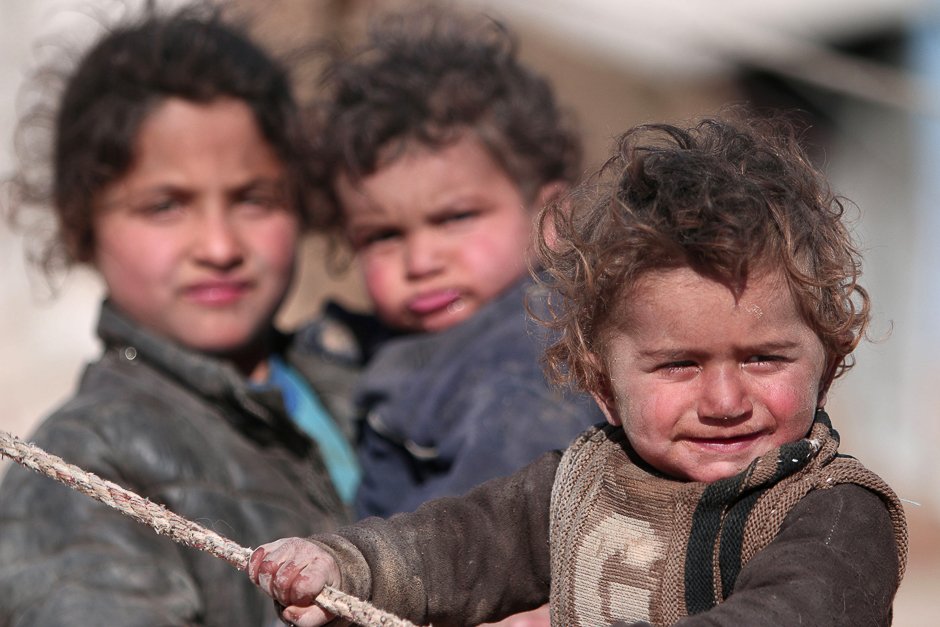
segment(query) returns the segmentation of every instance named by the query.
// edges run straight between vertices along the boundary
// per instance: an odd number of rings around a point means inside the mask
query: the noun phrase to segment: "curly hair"
[[[622,134],[612,157],[564,201],[545,208],[539,216],[538,255],[554,293],[548,325],[560,332],[560,339],[548,349],[545,358],[550,377],[557,383],[572,383],[586,391],[599,391],[607,376],[598,357],[607,332],[621,324],[622,306],[637,281],[646,273],[685,267],[725,285],[739,296],[750,275],[781,270],[803,320],[819,336],[828,358],[826,385],[853,365],[849,356],[864,335],[870,316],[869,295],[859,283],[861,257],[843,220],[844,201],[832,193],[822,174],[808,161],[792,125],[784,119],[747,118],[739,109],[686,128],[663,124],[640,125]]]
[[[329,186],[342,174],[356,180],[373,173],[413,142],[433,148],[443,147],[472,131],[529,200],[543,184],[557,180],[572,182],[578,177],[582,152],[579,135],[574,131],[568,115],[561,110],[548,81],[518,61],[515,38],[503,23],[487,17],[458,14],[437,6],[427,5],[401,13],[386,14],[373,23],[365,42],[350,54],[334,58],[324,71],[321,88],[331,96],[322,113],[321,139],[325,178]],[[334,197],[334,226],[341,227],[342,217]]]
[[[310,223],[307,188],[310,178],[309,143],[286,69],[247,37],[236,25],[223,23],[220,9],[207,4],[195,4],[162,15],[150,4],[138,17],[111,28],[83,54],[70,71],[59,57],[38,69],[33,76],[34,88],[58,90],[60,97],[40,100],[21,118],[17,130],[18,169],[5,183],[8,218],[14,226],[24,224],[23,213],[31,209],[53,213],[56,220],[55,232],[45,234],[31,258],[49,275],[55,270],[91,260],[94,252],[93,213],[97,196],[104,187],[125,175],[134,162],[136,137],[144,119],[165,99],[174,97],[203,104],[221,98],[237,99],[250,107],[260,131],[287,169],[292,201],[308,227]]]

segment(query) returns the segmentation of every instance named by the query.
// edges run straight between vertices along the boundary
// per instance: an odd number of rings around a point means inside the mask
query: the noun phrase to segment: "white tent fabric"
[[[694,79],[726,73],[742,65],[774,71],[818,86],[891,106],[940,112],[940,98],[917,79],[901,71],[836,52],[826,44],[906,26],[926,18],[936,6],[928,0],[770,0],[757,2],[741,0],[710,0],[706,2],[690,0],[539,0],[462,0],[466,4],[475,6],[540,30],[570,46],[584,48],[646,76],[673,80]]]

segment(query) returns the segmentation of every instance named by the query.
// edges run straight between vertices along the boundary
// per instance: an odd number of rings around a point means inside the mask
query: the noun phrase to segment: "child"
[[[430,498],[462,493],[485,480],[517,470],[543,452],[567,445],[582,429],[603,419],[588,396],[564,395],[548,386],[538,362],[544,341],[525,312],[526,302],[537,311],[544,306],[544,293],[527,280],[536,210],[567,186],[577,175],[580,143],[562,119],[548,83],[518,62],[511,38],[500,24],[427,7],[380,21],[361,50],[336,62],[324,75],[332,96],[320,139],[329,155],[328,177],[339,212],[335,221],[354,253],[378,319],[388,330],[364,371],[357,393],[364,420],[358,448],[364,477],[356,501],[359,516],[384,516],[413,509]]]
[[[81,59],[68,78],[55,118],[52,178],[48,192],[33,179],[35,164],[26,163],[14,186],[23,201],[47,199],[60,224],[56,243],[71,262],[92,264],[108,289],[97,332],[105,345],[102,357],[86,369],[77,393],[41,425],[32,439],[48,450],[249,546],[279,536],[329,530],[350,518],[337,492],[354,488],[355,459],[341,429],[320,403],[340,417],[355,371],[305,350],[306,337],[278,334],[272,322],[293,278],[298,241],[307,224],[307,144],[285,70],[211,9],[191,7],[166,16],[152,11],[108,31]],[[269,601],[227,565],[197,551],[181,548],[128,518],[36,474],[11,467],[0,491],[0,624],[257,626],[276,620]],[[293,420],[314,422],[315,445]],[[327,457],[344,445],[347,459]]]
[[[869,319],[869,298],[857,281],[860,261],[841,218],[842,208],[784,128],[715,117],[688,129],[664,125],[640,126],[626,133],[599,177],[581,187],[566,207],[552,207],[542,218],[541,257],[557,291],[554,325],[565,331],[547,355],[557,377],[569,377],[594,395],[610,425],[588,430],[563,453],[549,453],[511,477],[494,480],[457,499],[441,499],[388,521],[371,520],[313,540],[286,539],[259,548],[252,557],[249,577],[286,607],[281,616],[301,627],[323,624],[326,617],[311,601],[324,584],[333,585],[424,625],[473,624],[541,603],[550,595],[553,625],[890,625],[892,602],[906,563],[907,539],[902,505],[889,487],[852,457],[837,454],[839,439],[823,408],[832,379],[844,372]]]

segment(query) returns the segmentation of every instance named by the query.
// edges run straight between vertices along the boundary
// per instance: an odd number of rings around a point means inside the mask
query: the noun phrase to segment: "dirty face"
[[[104,189],[96,201],[94,262],[103,277],[112,303],[141,326],[192,349],[228,356],[251,370],[257,349],[292,281],[300,228],[298,213],[288,200],[284,167],[258,129],[249,107],[235,100],[220,100],[204,105],[170,97],[143,122],[135,146],[135,159],[128,173]]]
[[[806,437],[817,409],[825,404],[823,385],[826,353],[818,337],[803,321],[782,277],[772,273],[752,278],[737,299],[728,288],[687,268],[645,274],[624,302],[620,324],[610,331],[600,356],[609,374],[609,387],[595,395],[610,424],[622,426],[633,447],[641,457],[658,470],[684,480],[710,482],[735,475],[756,458],[785,444]]]
[[[469,133],[454,143],[437,149],[414,143],[402,154],[356,184],[341,176],[335,187],[344,212],[347,233],[378,316],[391,327],[409,331],[439,331],[465,321],[527,273],[535,215],[516,184],[476,137]]]

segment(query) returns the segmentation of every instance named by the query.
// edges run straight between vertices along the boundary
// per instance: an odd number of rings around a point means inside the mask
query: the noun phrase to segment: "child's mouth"
[[[421,294],[412,299],[408,304],[408,309],[415,315],[423,316],[434,313],[447,308],[456,308],[457,304],[461,297],[460,292],[455,289],[447,289]]]
[[[710,438],[689,438],[688,440],[694,444],[706,448],[716,450],[732,450],[740,448],[745,448],[754,442],[760,437],[760,433],[749,434],[730,437]]]
[[[188,299],[198,304],[210,306],[224,306],[237,301],[243,297],[248,289],[248,283],[241,281],[223,281],[198,284],[186,288],[185,293]]]

